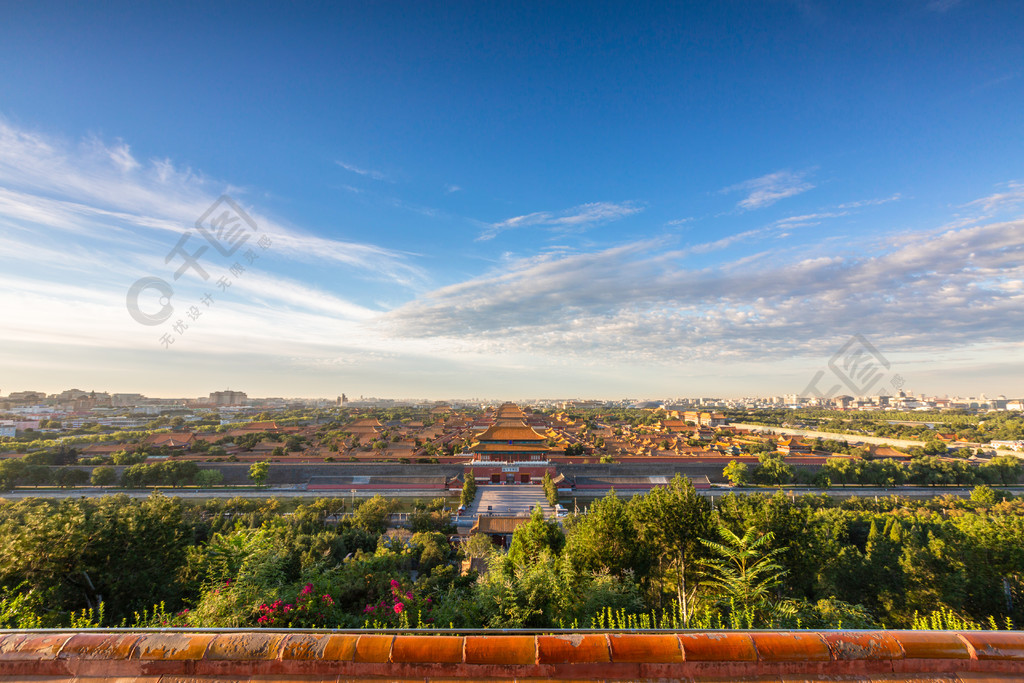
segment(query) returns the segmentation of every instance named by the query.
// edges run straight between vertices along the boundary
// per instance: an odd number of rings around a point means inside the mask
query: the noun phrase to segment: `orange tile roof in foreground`
[[[530,634],[495,631],[491,634],[267,631],[107,631],[0,631],[0,680],[157,681],[187,680],[198,683],[232,680],[291,681],[414,680],[592,680],[615,681],[670,680],[698,681],[745,680],[993,681],[1024,680],[1024,632],[828,631],[680,632],[573,632]]]

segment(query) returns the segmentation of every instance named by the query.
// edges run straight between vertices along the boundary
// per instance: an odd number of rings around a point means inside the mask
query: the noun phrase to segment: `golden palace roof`
[[[477,441],[545,441],[546,437],[522,423],[502,422],[489,427],[477,437]]]

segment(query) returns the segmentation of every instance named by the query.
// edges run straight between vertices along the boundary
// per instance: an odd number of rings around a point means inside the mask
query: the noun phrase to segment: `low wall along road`
[[[39,680],[169,682],[245,681],[496,680],[710,681],[734,680],[1007,681],[1024,679],[1024,632],[839,631],[617,632],[570,631],[543,634],[501,631],[427,634],[403,632],[145,631],[0,631],[0,681]]]

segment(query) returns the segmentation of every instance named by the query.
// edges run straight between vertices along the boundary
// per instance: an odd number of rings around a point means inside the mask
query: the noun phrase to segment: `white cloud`
[[[821,222],[830,218],[835,218],[849,215],[848,211],[824,211],[815,213],[791,216],[775,221],[774,225],[782,229],[786,229],[819,225]]]
[[[1017,181],[1010,181],[1001,185],[1001,190],[985,197],[964,204],[960,208],[980,211],[982,217],[989,217],[1003,211],[1015,209],[1024,202],[1024,183]]]
[[[109,154],[111,159],[122,172],[129,172],[138,168],[139,164],[132,155],[129,146],[121,141],[115,145],[105,149]],[[98,142],[96,144],[103,144]]]
[[[120,141],[109,147],[93,137],[76,146],[32,132],[20,130],[0,119],[0,220],[24,230],[60,231],[86,239],[120,240],[120,251],[131,252],[135,241],[163,233],[181,234],[192,229],[195,221],[224,191],[238,191],[187,169],[178,169],[168,159],[141,163],[133,158],[127,145]],[[261,230],[273,238],[275,253],[298,261],[331,261],[360,270],[376,278],[386,278],[408,287],[424,281],[424,271],[410,264],[406,254],[371,244],[317,237],[246,207]],[[242,194],[234,198],[244,203]]]
[[[506,230],[530,227],[536,227],[553,230],[568,231],[584,230],[590,227],[620,219],[641,212],[642,208],[632,203],[595,202],[581,205],[559,212],[539,212],[513,217],[497,223],[489,224],[477,239],[479,241],[489,240]]]
[[[225,188],[242,200],[240,191],[165,161],[139,162],[122,141],[106,147],[94,137],[77,145],[15,128],[0,119],[0,257],[5,264],[0,280],[8,323],[0,328],[0,349],[26,343],[43,355],[54,346],[112,352],[164,353],[157,343],[163,327],[145,327],[130,319],[125,304],[128,285],[143,275],[158,275],[171,282],[174,266],[165,264],[165,255]],[[242,352],[285,358],[310,357],[344,353],[355,362],[366,353],[390,352],[402,344],[372,334],[364,324],[379,314],[309,282],[300,282],[277,274],[264,256],[274,255],[272,260],[332,267],[338,275],[377,279],[419,290],[427,278],[406,254],[369,243],[330,239],[309,233],[244,206],[273,245],[256,261],[223,292],[195,277],[173,281],[175,307],[181,315],[207,291],[212,291],[218,303],[195,322],[170,354],[225,355]],[[402,347],[413,355],[435,347],[437,343],[412,341]],[[28,353],[18,363],[35,363]],[[153,367],[151,359],[132,367]],[[193,250],[201,239],[192,232]]]
[[[746,193],[746,197],[738,202],[737,208],[746,211],[767,207],[782,199],[797,195],[814,188],[813,184],[807,181],[808,172],[796,172],[788,170],[781,170],[766,175],[739,183],[723,189],[723,193],[741,192]]]
[[[342,168],[356,174],[376,180],[381,181],[389,181],[389,177],[380,172],[361,168],[351,164],[336,159],[336,164]]]
[[[856,201],[840,204],[835,208],[842,210],[864,208],[862,207],[876,206],[892,202],[899,201],[903,196],[899,193],[895,193],[888,197]]]
[[[678,267],[674,261],[680,252],[667,252],[661,242],[637,242],[602,251],[507,263],[495,273],[436,291],[380,317],[381,330],[395,336],[446,339],[458,336],[473,340],[478,352],[497,355],[527,351],[543,356],[604,364],[631,361],[680,362],[686,359],[757,361],[815,354],[853,333],[883,336],[885,351],[921,351],[1017,340],[1024,334],[1024,291],[1017,285],[1024,277],[1024,220],[939,233],[909,234],[895,246],[852,245],[846,253],[815,253],[812,247],[804,257],[776,249],[755,259],[728,260],[719,267],[696,270]]]

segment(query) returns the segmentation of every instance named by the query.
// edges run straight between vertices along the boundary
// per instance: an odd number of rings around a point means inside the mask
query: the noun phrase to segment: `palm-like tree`
[[[755,528],[749,527],[741,538],[720,522],[718,530],[723,542],[719,543],[706,540],[701,541],[716,557],[704,561],[702,565],[707,577],[703,584],[717,594],[721,603],[730,606],[730,618],[734,625],[747,627],[764,626],[770,627],[779,616],[794,614],[795,609],[789,602],[776,599],[772,589],[778,585],[787,571],[776,562],[776,557],[788,548],[769,549],[774,537],[772,533],[758,534]]]

